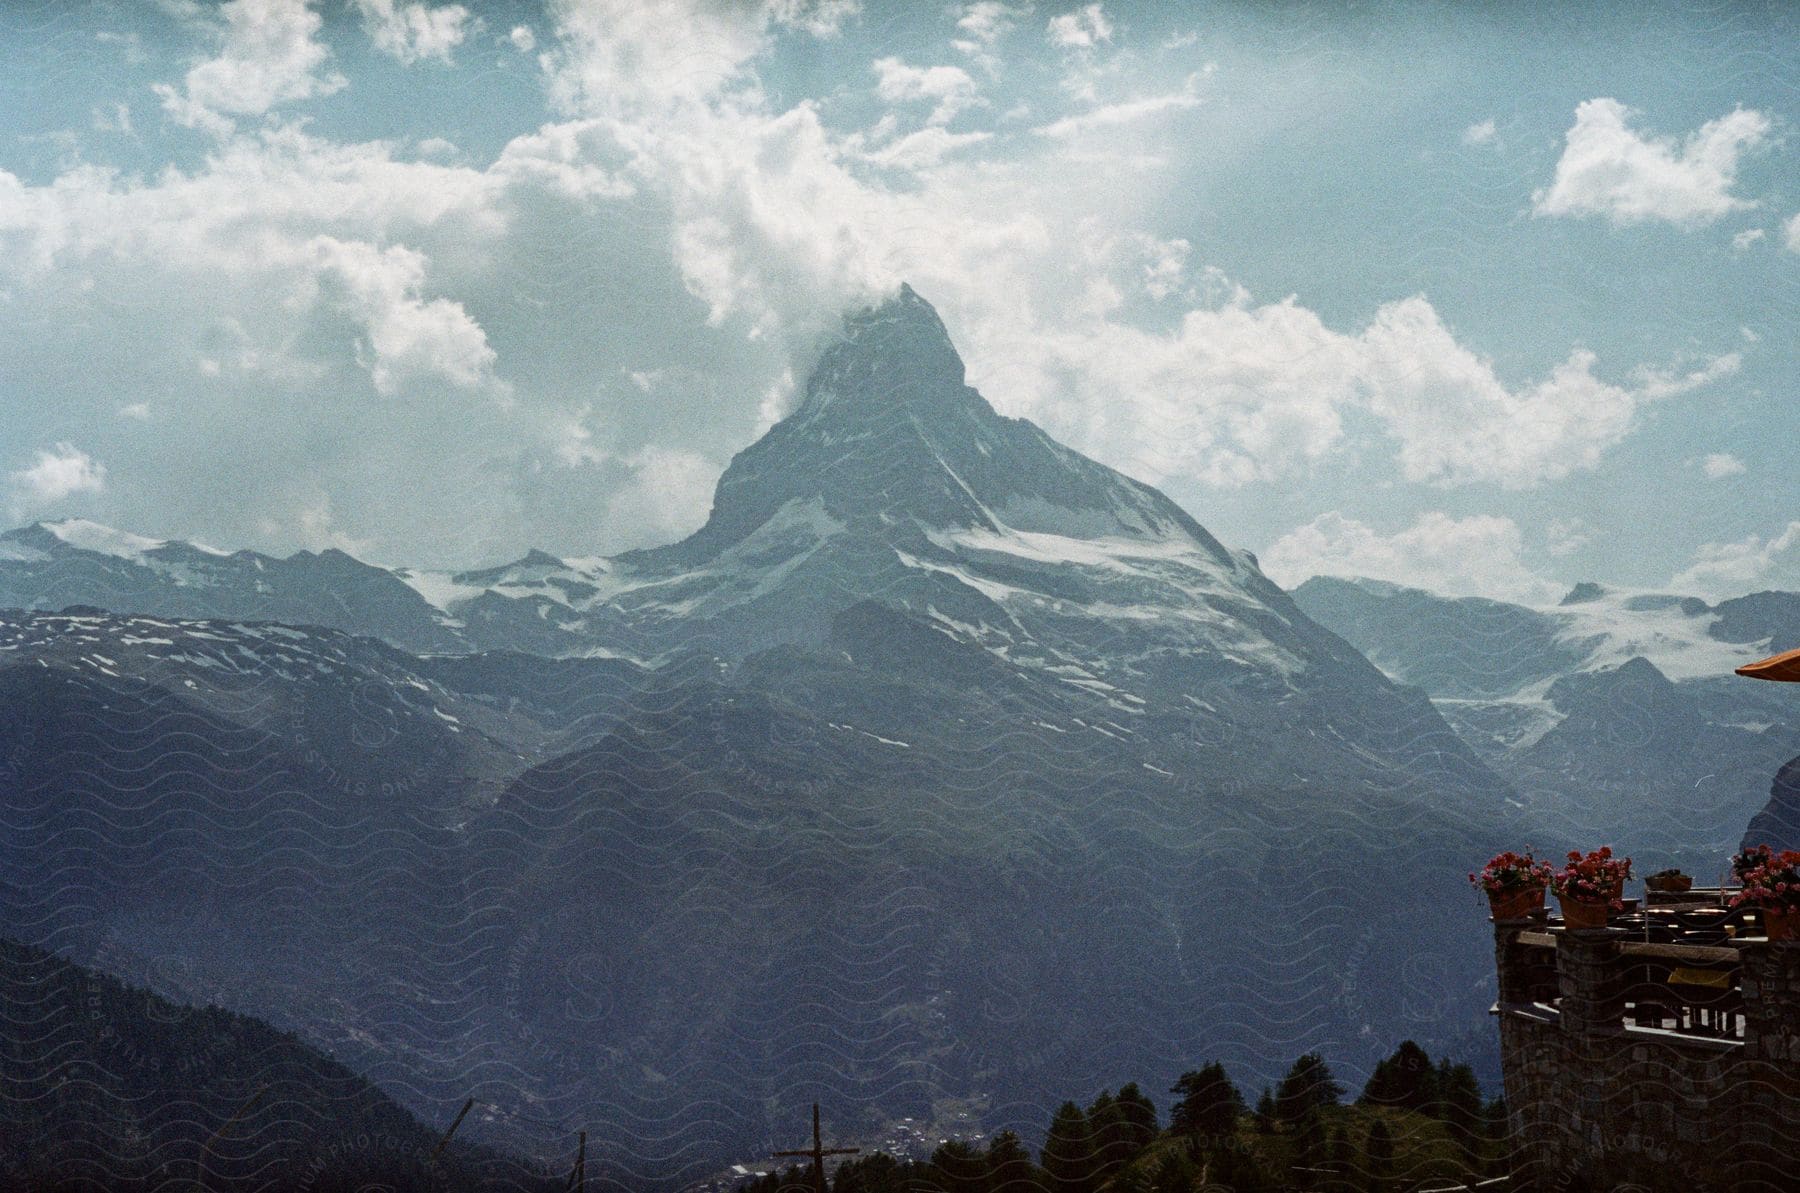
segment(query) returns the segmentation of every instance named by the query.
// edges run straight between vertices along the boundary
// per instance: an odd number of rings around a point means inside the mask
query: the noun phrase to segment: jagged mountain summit
[[[798,409],[734,459],[720,480],[707,524],[681,543],[582,565],[535,553],[513,565],[451,577],[407,577],[478,643],[573,654],[597,648],[649,659],[697,646],[734,660],[780,644],[822,641],[845,609],[867,600],[1058,683],[1102,693],[1126,712],[1172,700],[1211,714],[1247,693],[1260,702],[1306,692],[1316,696],[1371,684],[1388,687],[1356,653],[1301,613],[1246,552],[1229,550],[1165,495],[1058,443],[1029,421],[1002,417],[964,379],[964,367],[934,309],[904,285],[890,301],[851,317],[810,378]],[[1416,717],[1421,702],[1401,695],[1397,706]]]
[[[691,636],[697,620],[725,618],[715,635],[725,654],[812,637],[846,603],[873,598],[1021,663],[1067,668],[1073,681],[1091,680],[1097,633],[1115,644],[1135,637],[1146,655],[1180,641],[1254,668],[1295,669],[1315,643],[1298,642],[1291,607],[1246,554],[1229,552],[1165,495],[1062,446],[1028,421],[1001,417],[964,381],[963,366],[934,310],[908,287],[887,303],[848,320],[844,337],[824,354],[796,411],[734,459],[719,483],[711,516],[704,527],[682,543],[615,560],[615,582],[631,587],[599,598],[646,650],[672,620]]]
[[[711,562],[795,506],[814,506],[835,523],[868,535],[896,537],[907,533],[1042,533],[1068,537],[1156,542],[1180,538],[1228,569],[1237,561],[1165,496],[1062,446],[1026,420],[1002,418],[964,379],[964,367],[935,311],[907,285],[898,294],[883,306],[849,317],[843,337],[824,354],[797,409],[733,462],[719,483],[712,516],[700,531],[676,547],[636,555],[631,561],[650,567],[693,566]]]

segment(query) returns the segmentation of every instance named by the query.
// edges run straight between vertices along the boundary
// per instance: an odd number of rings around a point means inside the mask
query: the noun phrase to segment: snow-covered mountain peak
[[[792,421],[808,426],[822,419],[849,420],[883,416],[903,407],[929,418],[934,405],[942,413],[971,400],[987,405],[964,385],[964,366],[936,310],[904,283],[897,294],[880,305],[847,315],[841,338],[827,349],[808,381],[805,397]]]
[[[1242,564],[1163,494],[1063,446],[1028,421],[1001,416],[964,379],[964,366],[935,310],[910,287],[884,303],[846,317],[844,335],[826,351],[807,384],[805,399],[797,410],[734,459],[717,486],[712,514],[704,528],[679,545],[622,557],[633,570],[693,569],[716,561],[769,522],[800,506],[815,508],[856,541],[912,550],[925,538],[974,532],[1151,541],[1179,540],[1217,567],[1234,571]]]
[[[43,551],[54,551],[67,547],[125,559],[137,559],[149,552],[165,546],[165,542],[115,529],[86,519],[67,519],[58,521],[42,521],[10,531],[3,537],[14,546]]]
[[[123,560],[142,561],[148,556],[157,555],[165,557],[196,556],[224,557],[227,552],[197,542],[177,540],[160,540],[121,530],[86,519],[72,518],[55,521],[40,521],[0,534],[0,558],[25,559],[28,552],[55,554],[70,549]]]

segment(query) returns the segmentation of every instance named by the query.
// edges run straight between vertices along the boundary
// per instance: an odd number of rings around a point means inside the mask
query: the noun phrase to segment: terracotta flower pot
[[[1562,911],[1565,927],[1571,929],[1606,928],[1611,906],[1606,902],[1591,902],[1575,899],[1565,896],[1558,896]]]
[[[1770,941],[1791,940],[1800,939],[1800,908],[1792,907],[1761,907],[1759,912],[1766,929],[1766,935]]]
[[[1500,892],[1488,892],[1491,914],[1496,921],[1527,918],[1530,913],[1545,906],[1545,888],[1541,886],[1523,886]]]

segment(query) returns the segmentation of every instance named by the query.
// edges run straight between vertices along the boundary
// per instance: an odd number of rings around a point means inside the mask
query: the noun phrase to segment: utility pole
[[[431,1154],[428,1163],[428,1167],[434,1168],[443,1154],[460,1125],[475,1103],[475,1099],[469,1096],[447,1131]]]
[[[576,1160],[564,1189],[571,1190],[575,1193],[584,1193],[585,1187],[585,1153],[586,1131],[582,1129],[578,1135],[578,1150]]]
[[[846,1155],[860,1153],[860,1148],[837,1148],[827,1149],[823,1147],[820,1123],[820,1109],[818,1103],[814,1103],[812,1109],[813,1135],[813,1145],[810,1149],[779,1151],[772,1153],[774,1158],[811,1156],[814,1166],[814,1180],[816,1193],[827,1193],[824,1171],[824,1158],[829,1155]]]

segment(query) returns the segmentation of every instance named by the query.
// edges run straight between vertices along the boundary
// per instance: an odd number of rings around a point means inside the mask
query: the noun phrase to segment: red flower
[[[1733,859],[1733,866],[1742,884],[1742,889],[1731,901],[1732,907],[1749,906],[1772,908],[1800,908],[1800,851],[1786,850],[1777,855],[1765,844],[1740,851]]]
[[[1632,876],[1631,858],[1615,859],[1609,846],[1603,846],[1585,855],[1577,851],[1570,851],[1568,864],[1551,877],[1552,891],[1560,897],[1589,902],[1606,902],[1616,910],[1623,907],[1621,898],[1624,882]]]

